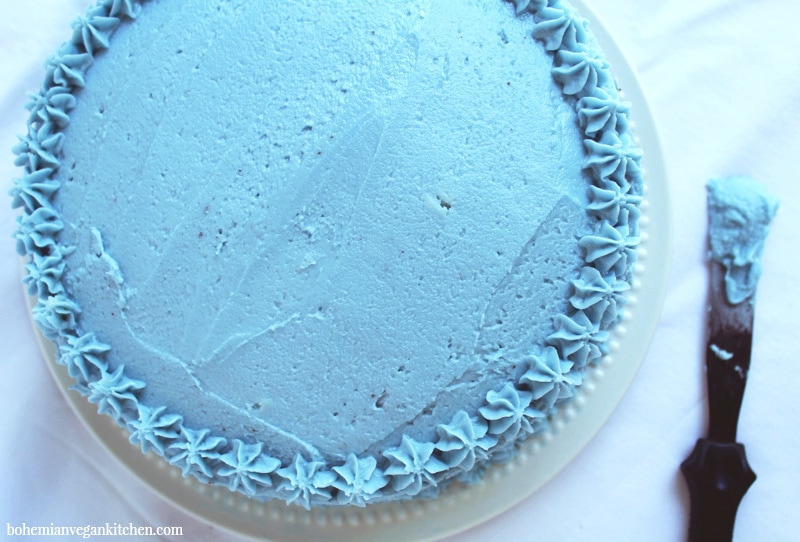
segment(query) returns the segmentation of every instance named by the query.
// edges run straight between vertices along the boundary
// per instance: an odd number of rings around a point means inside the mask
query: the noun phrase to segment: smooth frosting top
[[[754,295],[761,272],[761,259],[765,240],[770,228],[770,224],[777,211],[779,203],[776,197],[768,193],[763,185],[747,177],[737,176],[710,180],[707,186],[709,219],[709,259],[721,263],[725,268],[725,293],[730,304],[739,304]]]
[[[309,23],[320,16],[321,5],[190,3],[146,4],[137,24],[118,29],[112,47],[86,75],[86,86],[74,111],[63,149],[70,161],[67,180],[56,198],[67,226],[61,237],[76,249],[66,263],[75,270],[70,285],[77,299],[93,299],[94,309],[84,308],[83,322],[99,336],[113,338],[112,358],[137,360],[130,375],[147,382],[146,398],[154,404],[179,406],[192,425],[259,437],[290,458],[301,452],[328,459],[378,451],[384,441],[399,442],[398,428],[421,440],[435,436],[430,419],[448,419],[495,387],[533,344],[542,344],[552,329],[552,314],[566,311],[570,279],[582,260],[573,232],[588,231],[582,145],[574,112],[549,74],[550,57],[530,39],[530,27],[501,2],[431,2],[357,6],[334,2],[325,18],[326,33]],[[96,275],[111,278],[98,293]],[[545,300],[541,304],[518,301],[522,295]]]
[[[329,4],[102,0],[74,25],[72,38],[49,62],[45,85],[30,101],[29,130],[15,150],[25,173],[12,190],[13,205],[24,209],[16,235],[19,253],[30,255],[25,282],[39,300],[33,312],[39,326],[56,344],[80,391],[130,431],[131,442],[158,453],[190,474],[260,498],[276,496],[303,505],[348,504],[430,494],[454,475],[471,481],[487,463],[512,457],[516,440],[543,430],[548,416],[580,386],[586,369],[607,351],[610,331],[631,281],[642,187],[640,154],[628,129],[629,105],[620,99],[609,68],[582,20],[562,1],[518,1],[515,6],[499,1],[369,3],[328,0]]]

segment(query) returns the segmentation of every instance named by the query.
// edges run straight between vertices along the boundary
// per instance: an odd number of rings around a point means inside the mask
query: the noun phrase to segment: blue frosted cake
[[[49,59],[43,88],[30,98],[28,129],[15,150],[22,172],[12,191],[13,205],[22,209],[16,236],[39,329],[53,341],[79,392],[129,431],[132,444],[159,455],[188,475],[260,499],[278,499],[308,507],[431,498],[452,480],[475,482],[490,463],[508,461],[524,438],[540,433],[609,348],[609,336],[632,281],[642,189],[641,154],[629,130],[629,109],[585,21],[561,0],[357,1],[282,2],[150,0],[102,0],[74,23],[72,37]]]

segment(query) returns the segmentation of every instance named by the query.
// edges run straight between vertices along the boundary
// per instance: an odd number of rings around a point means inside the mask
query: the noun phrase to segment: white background
[[[800,154],[800,3],[793,0],[663,0],[594,0],[592,4],[637,68],[659,127],[668,174],[673,238],[670,275],[665,307],[649,352],[631,388],[601,432],[568,467],[529,499],[488,523],[447,540],[463,542],[490,540],[561,540],[674,541],[686,538],[688,497],[678,467],[705,429],[705,410],[702,366],[705,289],[705,182],[711,177],[745,173],[765,183],[783,201],[763,255],[764,273],[758,291],[753,360],[738,431],[758,478],[740,506],[735,535],[736,540],[797,540],[800,536],[800,466],[795,458],[800,447],[800,383],[798,238],[800,234],[800,176],[795,158]],[[123,469],[88,433],[59,393],[39,352],[27,315],[12,238],[16,213],[0,198],[0,449],[0,535],[6,534],[6,524],[51,525],[122,524],[183,526],[184,540],[238,540],[171,507]],[[24,93],[39,88],[45,59],[70,33],[69,24],[87,0],[0,0],[0,188],[4,194],[19,171],[13,167],[10,149],[25,126]]]

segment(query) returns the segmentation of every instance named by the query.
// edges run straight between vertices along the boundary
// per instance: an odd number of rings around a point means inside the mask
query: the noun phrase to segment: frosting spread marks
[[[258,498],[278,498],[307,507],[328,504],[355,504],[431,495],[453,478],[472,482],[490,462],[509,459],[519,439],[544,430],[548,417],[581,385],[586,369],[608,351],[609,329],[617,319],[635,260],[642,189],[641,154],[629,129],[629,105],[620,98],[608,66],[583,21],[566,2],[537,0],[513,2],[518,16],[550,55],[552,80],[574,115],[584,156],[580,167],[588,199],[581,204],[585,231],[575,244],[579,271],[567,281],[564,307],[553,317],[540,345],[520,346],[517,360],[506,359],[500,306],[488,300],[481,310],[483,336],[445,389],[465,390],[476,397],[462,410],[455,409],[425,434],[418,429],[387,436],[370,452],[327,455],[303,441],[291,457],[284,457],[250,435],[273,430],[267,420],[253,430],[232,435],[190,423],[191,412],[177,412],[148,398],[158,379],[144,378],[116,357],[117,345],[103,343],[100,320],[73,297],[92,268],[103,278],[108,299],[102,315],[123,320],[134,338],[164,363],[165,371],[184,386],[201,390],[209,381],[200,374],[213,357],[190,356],[188,361],[139,337],[147,322],[132,320],[139,290],[125,284],[130,272],[107,252],[105,228],[91,226],[84,232],[73,232],[58,203],[63,186],[74,181],[65,143],[77,104],[94,85],[86,85],[90,68],[113,43],[110,37],[142,14],[142,4],[134,0],[102,0],[73,25],[73,35],[48,62],[43,88],[29,100],[28,130],[14,150],[24,174],[13,182],[12,206],[23,209],[15,236],[19,254],[28,256],[26,282],[30,293],[39,296],[33,315],[42,332],[59,346],[59,362],[66,365],[78,391],[129,430],[131,443],[159,454],[188,474]],[[321,161],[316,168],[320,198],[275,205],[295,214],[276,218],[287,227],[266,235],[301,245],[316,236],[339,247],[347,243],[341,230],[327,232],[329,213],[343,212],[325,197],[326,173],[332,166]],[[391,110],[362,102],[362,110],[378,111],[350,119],[351,136],[362,143],[358,163],[363,172],[344,184],[344,194],[354,202],[363,201],[364,181],[380,166],[377,149],[393,150],[386,138],[386,124],[394,121]],[[412,61],[419,53],[420,42],[410,33],[388,49],[402,59],[397,70],[371,84],[399,103],[414,98],[408,91]],[[513,277],[525,275],[532,247],[523,239],[518,253],[498,277],[493,299],[508,298],[507,308],[530,292]],[[287,318],[245,337],[226,332],[210,352],[226,356],[239,355],[255,337],[324,311],[325,304],[312,303],[309,310],[285,313]],[[442,218],[457,212],[460,199],[441,189],[425,200]],[[473,375],[498,365],[505,377],[491,389],[479,390],[469,385]],[[316,273],[334,250],[308,251],[298,266]],[[224,389],[204,395],[203,406],[241,410],[243,405],[228,405]],[[236,241],[221,230],[214,236],[214,253],[221,255]],[[375,405],[397,399],[385,391],[375,396]],[[246,408],[257,412],[262,405],[253,400]],[[558,237],[558,232],[541,231],[537,235]],[[301,130],[314,132],[313,121]],[[447,60],[436,69],[448,71]]]

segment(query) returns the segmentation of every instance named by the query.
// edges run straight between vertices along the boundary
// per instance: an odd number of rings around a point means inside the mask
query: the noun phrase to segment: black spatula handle
[[[691,500],[689,542],[729,542],[732,538],[735,518],[738,506],[743,496],[755,480],[756,476],[747,461],[744,447],[741,443],[727,442],[717,442],[702,438],[697,443],[692,453],[681,465],[681,470],[688,484]]]

